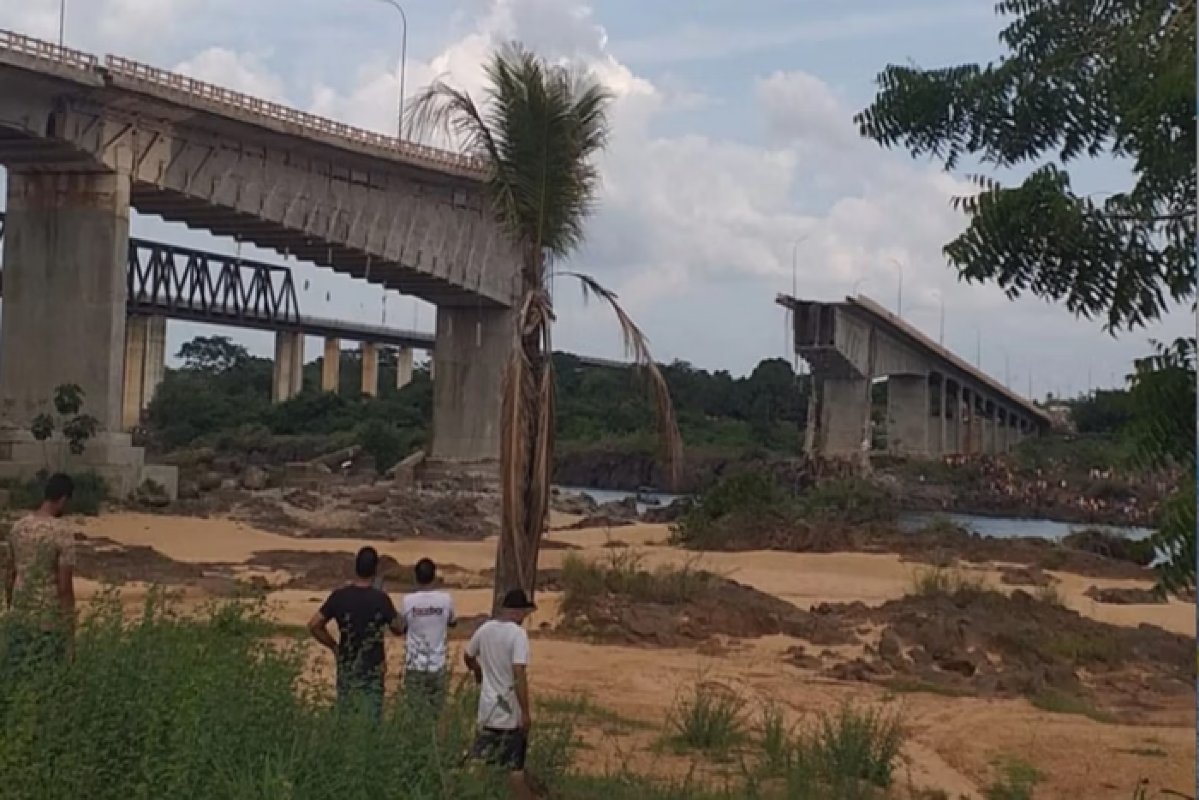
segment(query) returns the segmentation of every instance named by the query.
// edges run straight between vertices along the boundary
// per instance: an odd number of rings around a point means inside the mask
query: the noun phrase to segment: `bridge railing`
[[[485,165],[478,159],[359,128],[286,106],[128,59],[112,55],[105,57],[105,67],[112,73],[232,109],[296,126],[302,129],[346,139],[357,143],[385,149],[400,155],[481,174]]]
[[[0,29],[0,49],[12,51],[38,59],[84,69],[92,69],[99,66],[99,60],[93,55],[21,34]]]

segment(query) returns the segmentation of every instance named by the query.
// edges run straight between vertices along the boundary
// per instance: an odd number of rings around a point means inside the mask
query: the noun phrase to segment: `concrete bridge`
[[[872,384],[880,378],[887,380],[886,442],[889,452],[914,457],[1006,452],[1027,436],[1039,435],[1050,427],[1051,420],[1043,410],[934,342],[912,326],[863,296],[848,297],[842,302],[816,302],[780,295],[776,302],[793,311],[794,350],[811,365],[816,392],[808,416],[805,444],[807,451],[833,457],[859,456],[870,449],[872,440]]]
[[[44,453],[21,431],[44,408],[56,385],[76,382],[86,391],[89,409],[107,433],[93,443],[85,457],[125,491],[140,480],[144,460],[122,430],[126,339],[128,226],[130,208],[286,254],[430,301],[438,307],[434,354],[437,366],[431,458],[451,462],[487,461],[497,457],[501,371],[514,340],[511,309],[517,289],[518,253],[497,225],[485,202],[483,165],[468,158],[365,131],[117,57],[99,57],[0,30],[0,162],[8,171],[5,265],[5,310],[0,337],[0,396],[9,430],[0,446],[0,477],[42,466]],[[295,364],[294,347],[281,346],[283,359]]]

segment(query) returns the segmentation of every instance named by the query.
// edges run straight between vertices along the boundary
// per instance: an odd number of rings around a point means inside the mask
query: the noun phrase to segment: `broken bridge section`
[[[848,297],[843,302],[820,302],[779,295],[776,302],[792,311],[794,351],[811,366],[814,386],[805,435],[806,451],[830,457],[862,456],[874,448],[873,385],[880,379],[887,380],[887,406],[884,425],[887,450],[898,455],[925,457],[959,454],[1007,452],[1027,436],[1040,434],[1050,427],[1050,417],[1035,405],[933,341],[912,326],[864,296]]]

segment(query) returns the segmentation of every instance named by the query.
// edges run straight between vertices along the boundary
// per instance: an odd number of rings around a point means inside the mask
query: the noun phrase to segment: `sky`
[[[785,311],[773,302],[780,291],[825,301],[860,291],[893,310],[901,303],[904,318],[937,339],[943,319],[945,345],[1022,393],[1068,395],[1119,384],[1151,342],[1195,334],[1195,317],[1186,305],[1155,326],[1111,337],[1098,321],[1073,318],[1065,309],[1030,297],[1012,301],[996,286],[959,283],[941,250],[967,223],[950,201],[971,191],[969,163],[955,174],[860,138],[851,117],[874,98],[876,75],[890,62],[930,67],[991,60],[1001,55],[993,0],[690,0],[686,2],[610,0],[401,0],[408,22],[405,86],[409,96],[438,77],[477,94],[484,84],[480,66],[497,44],[516,39],[550,58],[568,60],[591,69],[614,93],[612,143],[600,160],[603,183],[597,210],[568,268],[591,274],[613,290],[648,335],[655,358],[746,375],[762,358],[789,357]],[[373,130],[395,132],[402,17],[384,0],[67,0],[65,44],[94,53],[122,55]],[[310,264],[294,264],[304,314],[432,330],[435,310],[422,302],[357,282]],[[620,332],[608,308],[585,303],[578,288],[559,278],[554,347],[600,357],[622,358]],[[59,27],[59,0],[0,0],[0,27],[55,41]],[[132,234],[231,253],[237,244],[149,217],[135,216]],[[1129,183],[1125,166],[1101,159],[1075,171],[1082,191],[1112,192]],[[222,330],[262,356],[274,352],[270,334]],[[167,332],[171,353],[192,336],[219,331],[172,321]],[[280,263],[280,255],[246,248],[242,256]],[[320,354],[319,342],[308,341],[309,360]]]

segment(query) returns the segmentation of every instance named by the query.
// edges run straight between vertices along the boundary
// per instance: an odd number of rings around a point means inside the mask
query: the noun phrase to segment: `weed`
[[[563,609],[568,612],[586,607],[597,597],[604,594],[623,595],[645,602],[670,604],[683,603],[694,597],[710,585],[711,576],[697,568],[697,561],[689,561],[681,566],[663,566],[651,571],[643,568],[644,556],[631,548],[614,548],[607,551],[604,558],[599,560],[588,560],[574,553],[568,554],[562,568]]]
[[[1098,722],[1111,723],[1115,721],[1112,716],[1098,709],[1086,699],[1074,694],[1057,690],[1045,689],[1030,698],[1032,703],[1036,708],[1052,713],[1078,715],[1087,717]]]
[[[837,785],[845,785],[854,781],[863,781],[881,788],[891,787],[893,772],[906,735],[897,714],[890,714],[880,709],[859,710],[846,703],[836,714],[822,714],[815,729],[808,734],[803,746],[810,754],[809,760],[818,763],[825,775]]]
[[[669,741],[677,747],[698,750],[720,757],[727,757],[732,749],[747,740],[746,720],[744,712],[744,701],[737,693],[722,685],[700,681],[692,690],[677,697],[674,705],[667,717],[668,729],[671,733]]]
[[[996,766],[1000,772],[999,777],[983,791],[986,800],[1032,800],[1035,787],[1043,780],[1043,776],[1036,768],[1019,758],[1002,759]]]
[[[969,574],[959,569],[935,566],[915,570],[912,579],[912,593],[919,596],[948,595],[956,595],[960,593],[977,594],[991,590],[984,577]]]
[[[785,716],[781,708],[773,703],[764,703],[761,707],[757,726],[758,742],[761,753],[762,766],[769,775],[783,774],[791,761],[792,749],[791,732],[786,723]]]

